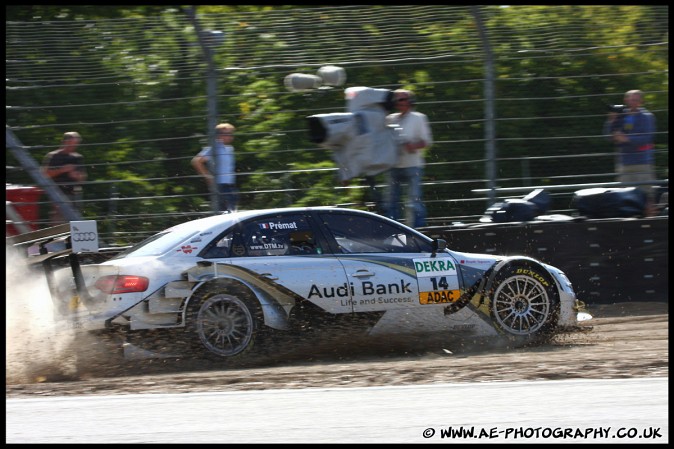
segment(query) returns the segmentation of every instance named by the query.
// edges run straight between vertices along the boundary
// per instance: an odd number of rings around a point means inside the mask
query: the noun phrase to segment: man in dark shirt
[[[83,196],[81,183],[87,179],[87,174],[83,164],[84,159],[82,155],[76,151],[78,146],[82,140],[80,134],[76,132],[66,132],[63,137],[62,144],[58,149],[48,153],[43,160],[42,167],[43,173],[55,182],[70,201],[70,206],[81,212],[81,208]],[[54,222],[66,222],[58,204],[54,204],[49,218]]]

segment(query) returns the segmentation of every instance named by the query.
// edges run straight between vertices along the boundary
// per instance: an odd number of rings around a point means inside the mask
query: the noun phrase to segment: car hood
[[[447,250],[457,262],[458,264],[471,267],[485,270],[494,265],[494,264],[507,258],[506,256],[494,255],[490,255],[481,253],[459,252],[460,251]]]

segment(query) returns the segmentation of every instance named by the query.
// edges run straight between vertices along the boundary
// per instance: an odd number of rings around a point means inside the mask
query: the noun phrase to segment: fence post
[[[496,156],[495,133],[494,82],[493,56],[486,29],[485,29],[478,6],[471,6],[471,10],[476,22],[477,27],[483,46],[485,54],[485,79],[484,86],[485,108],[485,143],[486,175],[489,189],[487,207],[491,206],[495,202],[496,172]]]
[[[213,44],[211,39],[205,40],[205,32],[196,18],[195,7],[189,6],[186,9],[187,14],[194,27],[200,47],[202,48],[205,60],[207,64],[207,76],[206,80],[207,88],[206,96],[207,100],[207,114],[208,118],[207,131],[209,146],[213,149],[215,148],[215,128],[217,124],[217,74],[215,64],[213,60]],[[219,211],[219,207],[217,181],[214,176],[214,181],[210,186],[211,194],[212,210],[215,212]],[[218,168],[217,152],[212,150],[213,166]]]

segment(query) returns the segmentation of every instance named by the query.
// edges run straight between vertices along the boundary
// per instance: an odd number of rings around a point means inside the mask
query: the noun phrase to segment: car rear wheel
[[[214,293],[205,295],[190,302],[187,312],[187,331],[191,339],[201,351],[200,352],[210,358],[225,359],[239,358],[250,351],[254,344],[256,335],[261,325],[261,312],[258,305],[246,297],[235,296],[227,293]]]
[[[541,343],[547,339],[555,329],[559,315],[559,300],[550,276],[537,266],[515,266],[506,268],[503,274],[499,276],[494,288],[494,293],[491,300],[492,316],[496,325],[512,342],[520,344],[534,344]]]

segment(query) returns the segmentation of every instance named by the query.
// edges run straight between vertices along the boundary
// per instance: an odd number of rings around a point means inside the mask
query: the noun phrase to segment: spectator
[[[604,133],[609,136],[616,147],[616,166],[617,180],[622,183],[635,184],[646,193],[647,201],[645,211],[646,217],[655,215],[653,184],[656,179],[655,168],[654,140],[656,128],[655,116],[643,106],[643,92],[639,90],[630,90],[624,94],[625,109],[623,113],[610,112],[604,126]]]
[[[234,148],[231,143],[233,142],[235,127],[227,122],[216,126],[216,137],[215,152],[213,152],[211,147],[206,147],[192,159],[192,164],[198,173],[204,177],[211,191],[216,195],[218,208],[219,212],[228,211],[234,211],[237,209],[238,197],[238,191],[236,186],[235,173],[235,159]]]
[[[58,149],[48,153],[43,160],[42,169],[44,175],[52,179],[59,187],[69,201],[69,205],[75,210],[81,213],[82,208],[83,190],[81,185],[87,178],[87,174],[83,164],[84,160],[84,156],[76,151],[82,139],[79,133],[75,132],[65,132],[63,138],[61,145]],[[57,223],[66,221],[59,205],[54,203],[50,215],[50,220]]]
[[[398,112],[390,114],[387,118],[388,123],[396,126],[399,132],[399,140],[398,159],[395,165],[388,172],[389,195],[387,203],[388,217],[397,220],[401,217],[401,202],[402,184],[407,183],[407,192],[406,215],[408,225],[416,228],[426,226],[426,209],[422,199],[422,181],[425,162],[424,157],[424,152],[432,143],[432,134],[426,115],[414,110],[415,104],[415,96],[411,91],[403,89],[396,89],[394,93],[395,106]]]

